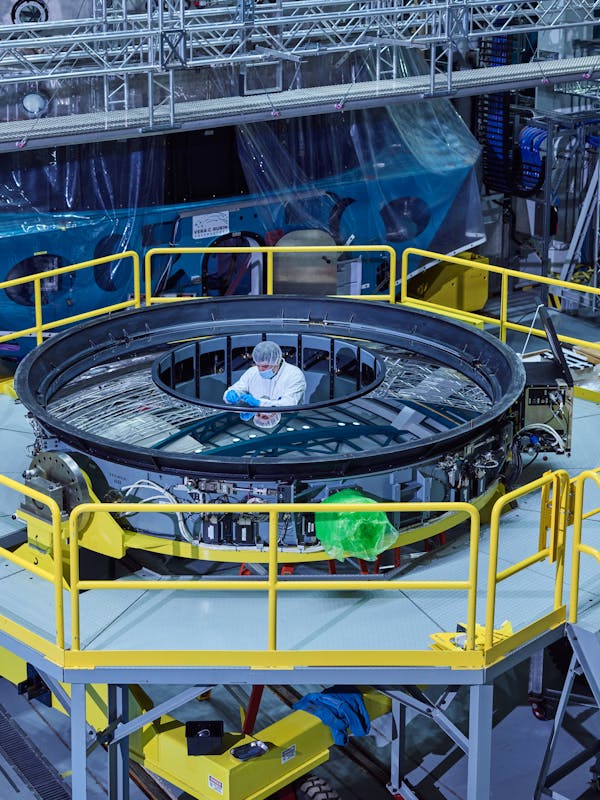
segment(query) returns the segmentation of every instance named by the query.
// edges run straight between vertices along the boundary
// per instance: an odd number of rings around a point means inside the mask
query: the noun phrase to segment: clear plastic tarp
[[[0,282],[129,250],[144,254],[150,247],[278,244],[391,244],[399,255],[409,245],[448,254],[468,249],[484,240],[476,170],[480,148],[449,100],[442,99],[357,110],[344,110],[344,86],[374,77],[368,58],[357,67],[352,58],[343,63],[330,56],[303,65],[303,85],[317,85],[320,77],[340,81],[340,101],[330,114],[284,119],[274,114],[272,121],[204,130],[0,154],[0,240],[4,251]],[[160,256],[153,261],[153,291],[174,294],[246,294],[264,290],[263,259],[241,254],[234,257],[186,255]],[[381,258],[362,254],[349,258],[318,257],[301,266],[283,260],[275,264],[281,277],[275,291],[323,294],[365,294],[387,290],[388,269]],[[45,322],[121,301],[132,294],[131,266],[117,260],[108,265],[42,282]],[[33,287],[29,284],[0,291],[0,329],[13,331],[32,324]],[[203,91],[227,96],[239,91],[239,74],[224,68]],[[409,75],[426,68],[419,52],[405,51],[398,72]]]

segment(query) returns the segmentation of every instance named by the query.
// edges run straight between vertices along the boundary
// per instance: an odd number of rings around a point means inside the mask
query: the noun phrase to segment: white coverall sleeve
[[[285,362],[282,366],[282,373],[276,385],[276,391],[272,399],[260,397],[260,406],[273,407],[294,406],[302,402],[306,388],[306,380],[303,373],[299,368]]]
[[[251,373],[254,368],[251,367],[242,374],[239,379],[226,389],[223,396],[223,400],[225,401],[225,396],[230,389],[232,389],[241,395],[241,394],[250,392],[250,383],[249,379]]]

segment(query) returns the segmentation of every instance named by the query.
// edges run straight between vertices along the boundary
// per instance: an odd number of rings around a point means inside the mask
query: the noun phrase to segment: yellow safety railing
[[[79,530],[81,517],[99,512],[118,513],[248,513],[248,504],[162,504],[153,506],[143,503],[90,503],[77,506],[71,513],[69,539],[71,574],[71,650],[76,652],[81,650],[81,631],[79,593],[85,590],[151,590],[268,592],[267,653],[271,655],[277,652],[277,603],[279,593],[293,591],[372,591],[425,590],[462,591],[467,593],[467,617],[466,650],[472,652],[475,647],[475,631],[478,549],[480,519],[478,509],[467,503],[405,503],[376,503],[366,509],[364,504],[329,503],[325,506],[321,504],[299,503],[261,504],[261,514],[269,514],[269,557],[267,579],[219,580],[196,579],[186,580],[81,580],[78,571]],[[280,579],[278,572],[279,562],[285,563],[285,555],[278,550],[278,515],[284,513],[346,513],[408,512],[421,511],[446,512],[450,510],[463,513],[470,521],[470,552],[468,574],[464,580],[395,580],[367,581],[356,579]],[[360,663],[375,663],[383,657],[380,652],[361,651]],[[399,651],[389,650],[394,653],[393,659],[383,656],[384,663],[398,664]],[[349,652],[335,650],[336,657],[345,662]],[[301,664],[302,652],[294,653],[290,656]],[[429,654],[442,662],[449,654]],[[247,665],[252,660],[245,650],[241,657]],[[331,653],[325,653],[323,658],[331,658]]]
[[[342,245],[336,246],[284,247],[166,247],[149,249],[144,257],[144,298],[146,305],[151,305],[195,299],[197,295],[183,296],[159,296],[152,292],[152,260],[154,256],[178,254],[231,254],[254,253],[266,255],[266,294],[273,295],[274,279],[274,258],[276,254],[331,253],[355,253],[368,252],[385,253],[389,258],[389,276],[387,292],[376,294],[337,295],[346,299],[379,300],[425,309],[466,320],[497,326],[501,340],[506,341],[506,331],[512,330],[543,337],[545,331],[510,321],[508,317],[509,279],[525,277],[523,272],[415,248],[408,248],[403,252],[400,277],[398,279],[396,250],[388,245]],[[134,250],[120,253],[10,280],[0,281],[0,290],[27,284],[33,284],[35,324],[0,336],[0,343],[35,334],[37,344],[42,342],[44,333],[66,325],[121,310],[140,307],[142,299],[140,257]],[[408,296],[408,265],[411,255],[456,264],[466,269],[476,269],[501,275],[500,317],[495,317],[475,312],[461,311]],[[125,259],[132,259],[133,295],[126,300],[49,322],[43,322],[43,308],[42,287],[45,280],[101,265],[106,265]],[[527,273],[527,279],[532,282],[593,295],[600,295],[600,288],[590,287]],[[600,351],[600,344],[559,334],[559,339],[567,344],[582,345]]]
[[[42,343],[44,333],[66,325],[99,316],[107,313],[129,308],[139,308],[141,304],[141,283],[139,255],[134,251],[126,251],[118,254],[95,259],[68,266],[52,269],[47,271],[9,280],[0,281],[0,290],[5,290],[17,286],[21,286],[32,283],[33,287],[35,324],[27,328],[5,334],[0,336],[0,343],[35,334],[37,345]],[[116,261],[131,259],[133,283],[133,296],[127,300],[93,309],[89,311],[64,317],[58,320],[47,322],[43,322],[43,307],[42,286],[43,282],[58,276],[69,274],[101,265],[108,265]]]
[[[474,652],[479,648],[476,620],[480,521],[478,509],[468,503],[377,503],[366,509],[364,504],[262,504],[260,511],[269,515],[268,571],[266,578],[221,579],[109,580],[81,580],[79,573],[79,528],[84,527],[83,518],[94,513],[248,513],[248,504],[200,504],[90,503],[76,507],[70,515],[68,550],[62,538],[66,533],[57,504],[45,495],[9,478],[0,476],[0,484],[31,497],[49,508],[51,517],[53,570],[49,573],[6,549],[0,549],[2,557],[40,578],[54,583],[56,646],[61,650],[71,652],[69,665],[96,663],[147,663],[134,651],[107,652],[81,648],[80,592],[94,590],[260,591],[267,593],[266,648],[252,652],[231,650],[205,654],[207,664],[292,666],[311,665],[429,665],[471,668],[495,660],[536,635],[565,621],[565,609],[562,600],[566,528],[568,523],[569,479],[565,472],[557,470],[501,497],[493,507],[490,526],[490,558],[488,570],[483,655]],[[296,578],[279,576],[279,565],[286,562],[286,553],[278,548],[278,516],[287,513],[335,513],[420,512],[462,513],[469,522],[469,553],[467,575],[462,579],[438,580],[416,579],[368,580],[357,578]],[[391,647],[382,650],[282,651],[277,642],[278,596],[288,591],[404,591],[454,591],[466,593],[467,617],[465,648],[451,652],[411,651]],[[515,574],[545,560],[555,563],[555,579],[547,613],[499,643],[494,642],[495,608],[498,585]],[[513,501],[530,493],[542,491],[538,546],[528,557],[498,572],[498,555],[502,513]],[[571,618],[576,619],[579,553],[592,554],[600,563],[600,551],[581,544],[581,524],[583,519],[600,510],[583,514],[583,482],[591,479],[600,487],[599,471],[581,474],[576,483],[573,582],[571,593]],[[63,597],[63,575],[69,565],[71,643],[65,643],[65,607]],[[186,651],[168,654],[154,653],[155,661],[168,658],[173,665],[185,663]],[[25,626],[21,628],[20,638],[40,647],[41,640]],[[4,629],[18,628],[4,618]]]
[[[500,340],[506,343],[506,335],[509,330],[545,337],[544,330],[510,321],[508,317],[509,293],[509,280],[526,278],[530,282],[547,287],[556,287],[591,295],[600,296],[600,288],[581,285],[543,276],[539,276],[513,269],[505,268],[457,257],[449,256],[415,248],[408,248],[403,251],[401,265],[399,303],[410,307],[429,310],[449,316],[457,316],[462,320],[471,320],[498,327]],[[452,308],[411,297],[408,295],[409,263],[411,256],[454,264],[470,270],[475,269],[500,275],[501,280],[500,293],[500,316],[496,317],[472,311],[462,311],[458,314],[454,314]],[[584,346],[600,351],[600,343],[594,343],[565,335],[558,335],[559,340],[567,344]]]
[[[397,264],[396,251],[389,245],[342,245],[338,246],[314,246],[294,247],[260,246],[236,247],[182,247],[152,248],[145,254],[144,272],[146,305],[178,301],[187,298],[155,296],[152,292],[152,258],[157,255],[188,254],[209,255],[227,254],[231,255],[242,254],[266,254],[266,281],[265,294],[272,295],[274,284],[274,258],[275,254],[336,253],[353,253],[369,252],[386,253],[389,257],[389,279],[387,292],[378,294],[338,295],[345,298],[367,300],[387,300],[393,304],[396,300]],[[196,299],[195,295],[186,299]]]
[[[54,586],[55,614],[55,629],[56,645],[61,649],[65,649],[65,630],[63,596],[63,554],[61,532],[61,512],[55,500],[39,491],[33,489],[6,476],[0,475],[0,485],[33,499],[41,507],[47,507],[50,513],[52,532],[51,536],[53,559],[53,574],[49,574],[44,570],[17,555],[6,548],[0,547],[0,556],[16,566],[26,570],[34,575],[48,581],[52,581]]]
[[[577,622],[579,610],[580,572],[581,554],[592,556],[600,566],[600,547],[593,547],[583,542],[582,538],[583,520],[592,518],[600,513],[600,508],[596,508],[584,513],[584,492],[585,484],[591,482],[600,489],[600,469],[583,471],[574,481],[575,487],[574,503],[571,581],[569,608],[569,621],[573,623]]]
[[[539,562],[547,560],[556,564],[553,604],[547,616],[537,621],[537,629],[542,629],[548,624],[557,624],[564,621],[563,596],[565,546],[567,522],[567,511],[569,491],[569,475],[564,471],[560,470],[543,475],[538,479],[506,494],[497,500],[493,507],[490,522],[490,551],[488,569],[485,633],[485,651],[491,650],[493,643],[497,589],[499,583]],[[499,572],[498,567],[498,556],[500,536],[500,522],[502,513],[517,499],[541,490],[540,524],[537,548],[529,556]],[[531,629],[526,632],[520,632],[521,637],[531,635]],[[510,642],[511,647],[515,647],[514,638]],[[549,530],[551,534],[550,542],[547,536]]]

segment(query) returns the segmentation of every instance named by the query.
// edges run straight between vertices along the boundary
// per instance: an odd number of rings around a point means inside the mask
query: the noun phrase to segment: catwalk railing
[[[334,253],[357,253],[374,252],[387,256],[389,271],[386,291],[374,294],[337,295],[345,298],[388,302],[426,310],[497,330],[500,339],[505,342],[509,330],[546,338],[545,330],[509,319],[510,300],[509,281],[526,278],[528,282],[546,292],[553,288],[573,292],[578,296],[600,297],[600,288],[532,274],[466,259],[409,247],[403,252],[400,271],[398,275],[396,250],[388,245],[345,245],[340,246],[282,247],[179,247],[150,249],[144,257],[143,294],[141,290],[142,280],[139,254],[130,251],[30,275],[8,281],[0,281],[0,291],[16,286],[33,285],[33,304],[34,324],[25,328],[0,335],[0,343],[34,334],[38,343],[42,343],[45,333],[55,331],[69,324],[129,308],[196,299],[196,295],[180,296],[165,296],[154,293],[152,285],[152,263],[157,256],[185,254],[262,254],[266,256],[265,294],[272,294],[276,275],[275,258],[277,254]],[[423,260],[453,264],[465,270],[477,270],[500,276],[500,311],[497,317],[487,313],[464,311],[434,303],[409,295],[409,260],[416,257]],[[120,302],[44,323],[42,288],[43,282],[82,270],[102,265],[107,266],[122,259],[131,259],[133,292]],[[583,346],[600,352],[600,344],[558,333],[559,340],[566,344]]]
[[[76,264],[53,269],[9,280],[0,281],[0,291],[33,284],[33,302],[34,324],[26,328],[0,335],[0,343],[35,334],[37,345],[42,343],[44,334],[71,324],[89,319],[116,311],[140,307],[141,303],[140,284],[140,262],[138,254],[133,251],[127,251],[116,255],[103,257]],[[103,266],[108,268],[111,264],[123,261],[126,265],[129,258],[131,262],[133,292],[130,296],[119,302],[100,307],[84,312],[50,321],[44,321],[44,310],[43,287],[46,282],[87,269]]]
[[[506,342],[508,331],[514,331],[547,339],[543,328],[534,328],[535,316],[530,325],[525,325],[509,319],[509,308],[510,302],[509,281],[514,280],[525,280],[545,293],[553,287],[559,290],[572,290],[585,296],[600,297],[600,288],[567,282],[562,280],[483,263],[458,257],[448,256],[416,248],[407,248],[402,254],[398,303],[414,308],[426,310],[448,316],[456,316],[461,320],[496,328],[501,341]],[[490,274],[497,274],[500,278],[500,308],[498,317],[482,312],[461,311],[457,314],[456,309],[411,296],[409,292],[409,262],[411,257],[440,261],[458,266],[465,270],[474,269]],[[560,341],[565,344],[582,346],[600,352],[600,342],[593,342],[562,334],[557,334]]]
[[[569,493],[566,473],[550,472],[535,481],[504,496],[493,507],[490,526],[490,555],[487,585],[477,579],[481,555],[480,512],[469,503],[376,503],[366,509],[364,504],[261,504],[261,512],[269,515],[268,569],[266,576],[211,579],[205,577],[154,579],[139,578],[107,580],[81,579],[79,571],[80,541],[92,515],[121,514],[129,512],[158,513],[248,513],[248,504],[192,504],[90,503],[74,507],[67,522],[52,499],[9,478],[0,476],[0,485],[29,496],[49,510],[45,539],[50,560],[40,567],[18,553],[0,548],[0,556],[37,579],[53,583],[55,633],[52,638],[40,634],[39,611],[28,623],[23,621],[26,610],[11,614],[4,605],[0,581],[0,628],[12,638],[30,646],[58,665],[73,667],[140,665],[145,666],[238,666],[278,669],[329,666],[434,666],[455,669],[480,669],[498,660],[536,636],[565,622],[566,609],[562,599],[566,541],[564,535]],[[372,580],[373,576],[282,576],[279,569],[287,557],[278,547],[278,516],[291,513],[385,513],[414,511],[443,513],[454,510],[467,518],[464,546],[468,553],[464,576],[455,576],[456,566],[450,558],[446,575],[428,580],[424,571],[416,578]],[[237,650],[235,630],[228,648],[216,650],[98,649],[82,645],[83,635],[80,608],[80,592],[104,593],[113,591],[194,593],[203,598],[225,591],[241,595],[237,601],[243,609],[245,592],[261,592],[267,594],[266,619],[256,623],[258,631],[266,629],[265,649]],[[452,592],[464,597],[460,619],[466,620],[465,640],[442,650],[401,648],[398,642],[384,642],[377,650],[366,648],[316,650],[284,649],[278,648],[278,603],[283,592],[329,593],[333,592],[390,593],[392,601],[386,608],[393,613],[393,602],[424,592]],[[497,571],[498,545],[502,536],[502,513],[514,499],[541,492],[539,530],[527,556]],[[527,588],[543,595],[542,608],[509,636],[495,637],[495,606],[500,584],[526,570],[528,574]],[[539,581],[535,566],[541,562],[553,564],[553,581]],[[252,562],[251,549],[239,548],[239,562]],[[486,600],[480,606],[482,625],[478,625],[478,588]],[[352,622],[347,620],[349,639],[353,639]],[[437,568],[444,563],[442,558],[437,558]]]
[[[600,468],[586,471],[578,475],[574,482],[573,527],[573,536],[570,598],[569,603],[569,621],[575,623],[579,622],[582,611],[580,607],[580,598],[585,588],[582,584],[581,575],[581,564],[582,556],[594,559],[598,567],[600,567],[600,539],[598,535],[598,516],[600,512],[600,507],[596,506],[590,510],[584,511],[585,490],[587,485],[589,494],[589,487],[596,490],[600,489]],[[592,534],[587,541],[583,541],[583,533],[584,523],[590,519],[594,524],[587,526],[586,531]],[[597,587],[598,583],[596,579],[590,588],[597,598]],[[589,606],[596,603],[588,597],[586,605],[589,613]]]
[[[299,581],[278,576],[278,565],[285,560],[275,547],[269,548],[269,571],[266,580],[253,579],[232,591],[266,591],[268,596],[268,650],[254,653],[204,653],[199,663],[247,663],[250,657],[262,665],[282,666],[292,664],[364,663],[401,665],[432,664],[463,668],[484,666],[540,631],[560,625],[566,617],[562,597],[566,523],[572,514],[575,522],[572,580],[570,591],[570,619],[577,619],[579,565],[582,554],[600,560],[599,550],[581,541],[582,523],[597,512],[583,512],[583,486],[586,481],[600,483],[597,472],[584,472],[575,482],[574,511],[565,486],[569,485],[564,473],[556,471],[500,499],[493,508],[490,536],[491,548],[485,606],[484,643],[481,647],[475,634],[477,614],[476,586],[479,555],[476,532],[479,528],[479,511],[469,504],[380,504],[372,506],[372,512],[411,509],[461,512],[470,518],[470,546],[468,575],[458,582],[453,576],[442,582],[412,581],[364,582],[358,579]],[[332,589],[354,591],[453,591],[466,593],[467,646],[442,652],[418,651],[350,651],[294,652],[277,650],[277,597],[283,592],[312,590],[328,592]],[[267,253],[267,292],[273,292],[273,256],[278,252],[324,252],[327,248],[338,252],[374,250],[390,254],[389,288],[384,294],[354,297],[409,305],[497,327],[502,341],[509,330],[545,336],[544,332],[509,320],[509,278],[522,278],[524,273],[420,250],[405,250],[397,299],[395,250],[385,246],[323,248],[180,248],[151,250],[146,256],[146,304],[182,299],[154,297],[149,281],[151,259],[156,252],[252,252]],[[33,283],[35,325],[1,337],[0,342],[33,334],[40,343],[45,334],[64,325],[110,312],[142,305],[140,263],[137,253],[129,252],[0,283],[0,290],[14,284]],[[0,484],[31,497],[49,509],[52,570],[45,570],[7,550],[0,551],[4,558],[38,579],[53,582],[55,603],[55,635],[52,642],[3,615],[0,626],[6,633],[30,644],[60,664],[67,659],[74,665],[113,659],[125,664],[123,653],[115,654],[80,649],[79,591],[129,589],[127,582],[110,583],[79,580],[77,569],[78,551],[77,520],[83,512],[102,513],[122,512],[134,507],[119,504],[79,507],[71,514],[70,563],[71,641],[67,642],[62,576],[68,571],[68,558],[65,549],[69,534],[55,501],[9,478],[0,477]],[[445,308],[408,296],[408,260],[411,255],[440,260],[501,275],[501,300],[499,317]],[[51,322],[43,322],[42,282],[54,276],[125,258],[131,258],[134,287],[133,296],[123,302]],[[545,559],[556,565],[556,575],[545,613],[499,644],[494,641],[495,607],[499,584]],[[501,512],[511,500],[531,492],[541,492],[539,541],[526,559],[498,572],[496,560],[501,527]],[[232,590],[235,582],[201,581],[177,582],[176,588],[161,580],[160,585],[144,582],[144,588],[160,591],[170,588],[207,591]],[[556,286],[583,293],[600,294],[600,290],[549,278],[527,275],[529,281],[548,287]],[[277,515],[289,507],[265,504],[261,509],[269,513],[271,536],[277,529]],[[561,335],[561,341],[600,349],[600,345]],[[217,506],[190,506],[196,512],[216,511]],[[307,504],[310,512],[335,511],[333,504],[324,509]],[[247,506],[226,506],[223,512],[247,511]],[[168,507],[162,505],[154,511],[164,514]],[[186,511],[188,506],[179,505],[173,510]],[[147,504],[143,504],[144,513],[153,512]],[[187,664],[191,656],[178,654]],[[156,653],[142,656],[153,661]],[[294,504],[293,511],[305,509]]]

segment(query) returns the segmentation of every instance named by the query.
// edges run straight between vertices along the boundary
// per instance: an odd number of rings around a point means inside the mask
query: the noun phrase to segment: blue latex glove
[[[260,407],[260,401],[251,394],[249,393],[245,393],[240,396],[240,400],[249,406],[254,407]]]
[[[244,421],[248,421],[252,419],[254,416],[254,412],[244,412],[240,413],[240,420]]]
[[[224,398],[227,403],[232,404],[236,404],[240,398],[238,392],[230,388],[225,394]]]

